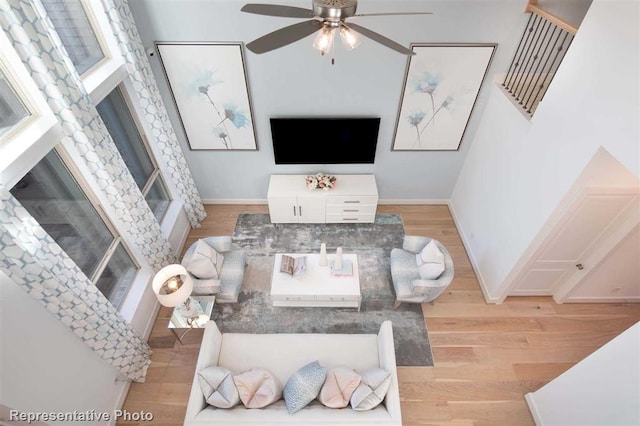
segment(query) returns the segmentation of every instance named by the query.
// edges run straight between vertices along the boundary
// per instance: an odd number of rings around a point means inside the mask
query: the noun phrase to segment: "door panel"
[[[605,249],[610,250],[614,247],[609,238],[627,219],[639,200],[636,193],[609,193],[593,190],[593,192],[587,191],[569,207],[532,258],[528,267],[524,270],[510,294],[515,295],[551,295],[555,297],[567,291],[565,287],[589,273],[589,269],[594,267],[594,255]]]
[[[583,200],[571,216],[557,232],[545,251],[541,254],[540,261],[560,261],[577,262],[591,245],[607,228],[624,209],[634,197],[629,195],[590,195]]]
[[[568,272],[563,268],[557,269],[550,268],[546,269],[532,269],[527,272],[523,278],[520,286],[524,289],[526,289],[526,295],[550,295],[552,288],[566,276]],[[515,289],[511,294],[515,296],[519,295],[521,290]]]
[[[302,223],[325,223],[326,200],[325,197],[311,196],[297,196],[298,210],[298,214]]]
[[[629,301],[640,301],[640,227],[637,226],[625,239],[610,252],[608,256],[589,273],[569,294],[565,302],[603,302],[622,299]]]
[[[271,223],[297,223],[299,220],[297,209],[297,201],[295,196],[283,196],[273,197],[274,196],[268,198],[268,203]]]

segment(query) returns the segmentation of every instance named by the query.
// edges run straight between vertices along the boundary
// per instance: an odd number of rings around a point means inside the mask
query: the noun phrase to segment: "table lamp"
[[[172,264],[162,268],[154,277],[152,283],[152,288],[161,305],[169,307],[174,307],[184,302],[188,306],[190,296],[193,289],[193,281],[185,267],[179,264]]]

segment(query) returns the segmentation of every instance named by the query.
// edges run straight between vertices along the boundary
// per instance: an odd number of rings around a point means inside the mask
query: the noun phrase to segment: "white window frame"
[[[30,114],[31,115],[23,120],[0,137],[0,182],[7,187],[11,187],[23,177],[41,158],[37,153],[50,151],[61,137],[61,129],[57,126],[58,122],[48,105],[46,100],[40,92],[28,71],[13,48],[12,44],[3,31],[0,31],[0,68],[9,84]]]
[[[130,108],[130,112],[136,123],[139,131],[169,195],[170,201],[169,207],[160,223],[163,236],[168,239],[175,223],[183,208],[183,202],[171,180],[166,177],[171,175],[164,161],[159,161],[162,156],[162,152],[152,141],[151,127],[145,118],[145,111],[140,104],[134,85],[127,72],[125,62],[120,52],[118,44],[106,16],[106,12],[102,2],[94,0],[81,0],[97,38],[104,44],[103,49],[108,61],[104,59],[82,76],[83,82],[86,89],[95,105],[104,99],[113,90],[119,86]]]
[[[161,170],[154,151],[148,139],[147,126],[145,126],[146,120],[140,119],[140,115],[135,105],[140,108],[138,99],[130,90],[132,85],[129,78],[126,78],[117,85],[101,99],[96,104],[100,102],[115,90],[119,90],[122,95],[130,116],[132,117],[135,127],[140,137],[154,169],[141,191],[145,198],[158,177],[160,177],[169,196],[169,200],[170,205],[175,198],[171,192]],[[160,221],[162,223],[168,212],[167,210]]]
[[[139,267],[138,272],[133,280],[126,296],[118,311],[124,319],[131,322],[153,275],[152,269],[147,263],[144,256],[137,247],[129,242],[126,234],[121,234],[119,229],[125,229],[123,224],[119,224],[114,218],[114,212],[105,193],[93,191],[92,188],[98,188],[99,186],[86,164],[71,142],[64,140],[56,147],[56,151],[59,155],[95,208],[107,218],[113,229],[124,244],[125,248],[133,261]]]
[[[109,86],[112,80],[122,80],[126,74],[125,68],[125,62],[120,53],[117,41],[113,34],[106,15],[106,11],[101,1],[93,0],[79,0],[86,14],[90,25],[102,50],[104,56],[105,57],[80,76],[82,80],[86,91],[91,94],[95,92],[100,93],[105,90],[105,85]]]
[[[95,286],[110,260],[119,245],[121,245],[128,254],[137,270],[136,274],[123,300],[122,306],[131,288],[142,268],[141,264],[136,258],[104,210],[98,199],[93,192],[72,160],[60,144],[53,149],[78,185],[84,194],[95,209],[98,215],[103,221],[108,230],[112,233],[114,239],[105,253],[101,261],[96,268],[92,275],[88,277]]]

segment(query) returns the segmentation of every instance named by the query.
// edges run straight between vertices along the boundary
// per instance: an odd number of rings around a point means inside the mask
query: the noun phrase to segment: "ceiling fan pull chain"
[[[335,41],[332,41],[331,46],[331,65],[334,65],[335,63]]]

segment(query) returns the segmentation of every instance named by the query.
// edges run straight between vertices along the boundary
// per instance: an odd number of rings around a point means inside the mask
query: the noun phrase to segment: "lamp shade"
[[[193,281],[185,267],[179,264],[172,264],[166,266],[156,273],[152,281],[152,289],[161,304],[168,307],[174,307],[188,299],[192,292],[193,288]]]

